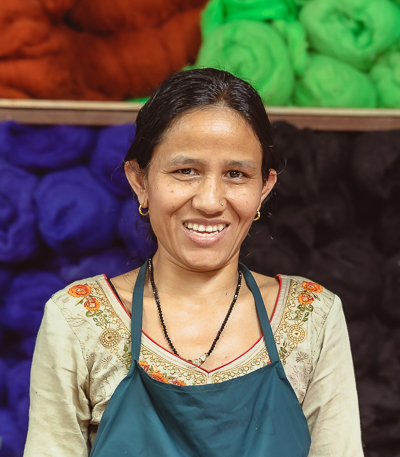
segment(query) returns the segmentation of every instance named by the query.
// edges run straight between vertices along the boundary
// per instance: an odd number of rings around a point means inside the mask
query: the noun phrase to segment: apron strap
[[[280,360],[279,357],[275,342],[274,337],[269,320],[261,294],[257,284],[253,276],[248,268],[244,265],[240,263],[240,267],[242,271],[247,284],[251,291],[255,300],[256,307],[260,321],[262,329],[270,360],[272,363]]]
[[[145,280],[146,276],[147,268],[147,260],[141,267],[138,274],[133,292],[132,303],[131,337],[132,341],[132,359],[138,361],[139,361],[142,331],[143,298]],[[132,366],[134,365],[132,362]]]
[[[147,269],[147,260],[141,267],[134,288],[132,302],[132,320],[131,327],[132,349],[132,359],[138,361],[140,353],[142,330],[143,298],[144,287]],[[280,361],[279,357],[270,323],[260,291],[253,276],[248,268],[241,263],[240,266],[247,284],[251,291],[255,300],[256,307],[260,321],[269,356],[271,362]]]

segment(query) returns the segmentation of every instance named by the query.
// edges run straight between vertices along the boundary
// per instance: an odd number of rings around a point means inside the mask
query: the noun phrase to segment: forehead
[[[183,152],[196,154],[227,154],[233,157],[242,156],[251,156],[262,159],[262,149],[258,139],[250,126],[242,116],[232,109],[220,106],[194,110],[184,114],[174,121],[165,133],[161,141],[155,148],[153,157],[178,154]]]

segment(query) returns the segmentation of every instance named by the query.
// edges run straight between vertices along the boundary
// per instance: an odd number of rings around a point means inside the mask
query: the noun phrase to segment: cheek
[[[260,193],[254,190],[242,190],[234,192],[230,192],[229,199],[233,207],[239,216],[244,219],[253,219],[257,211],[260,201]]]
[[[175,183],[166,182],[162,178],[154,182],[154,185],[149,188],[149,201],[151,206],[155,209],[157,209],[157,214],[170,214],[182,207],[190,198],[190,189]]]

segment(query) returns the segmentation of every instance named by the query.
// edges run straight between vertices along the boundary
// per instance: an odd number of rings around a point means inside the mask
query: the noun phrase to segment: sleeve
[[[362,446],[358,402],[353,365],[347,328],[340,298],[335,295],[335,300],[319,336],[318,346],[321,350],[302,406],[307,420],[311,436],[311,446],[309,457],[360,457],[364,456]]]
[[[81,350],[80,343],[58,307],[53,301],[49,300],[46,305],[44,315],[37,339],[32,364],[31,375],[29,425],[24,457],[88,457],[89,451],[88,427],[91,416],[90,404],[85,392],[89,378],[88,370]]]

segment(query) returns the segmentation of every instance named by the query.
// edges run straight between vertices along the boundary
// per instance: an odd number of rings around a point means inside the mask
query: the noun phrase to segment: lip
[[[195,223],[199,225],[215,225],[222,224],[227,226],[221,231],[214,235],[209,235],[206,237],[199,235],[196,233],[189,230],[183,223],[182,228],[187,237],[193,242],[201,246],[210,246],[219,242],[226,234],[229,229],[229,225],[226,221],[219,219],[215,219],[211,220],[207,219],[200,219],[190,219],[184,222]]]

